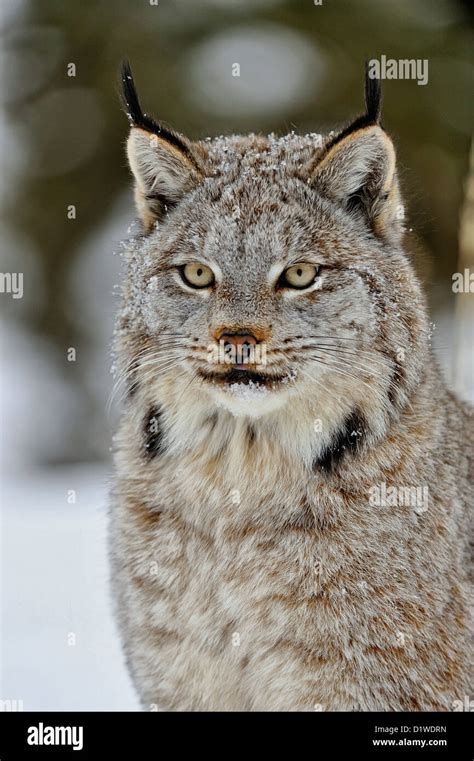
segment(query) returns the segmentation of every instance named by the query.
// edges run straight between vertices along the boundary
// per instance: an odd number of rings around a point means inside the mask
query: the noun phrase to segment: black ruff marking
[[[346,454],[355,454],[360,447],[365,431],[365,422],[363,417],[359,413],[355,412],[348,416],[340,430],[336,432],[331,443],[313,463],[313,470],[320,469],[327,472],[331,472],[335,470]]]
[[[144,426],[145,441],[144,446],[146,455],[149,459],[153,459],[156,456],[163,453],[165,448],[163,440],[162,419],[161,421],[162,415],[160,409],[156,407],[150,409],[146,416]]]
[[[255,429],[253,425],[249,424],[246,431],[246,434],[248,445],[251,446],[253,445],[256,439],[256,434]]]

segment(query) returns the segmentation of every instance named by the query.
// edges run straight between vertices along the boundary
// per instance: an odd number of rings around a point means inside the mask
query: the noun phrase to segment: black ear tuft
[[[137,127],[158,136],[178,149],[195,165],[195,160],[186,142],[174,131],[157,122],[142,111],[135,85],[131,68],[128,61],[124,59],[121,70],[122,98],[125,111],[132,127]]]
[[[381,115],[382,97],[380,79],[369,77],[369,63],[366,61],[365,70],[365,94],[366,116],[367,122],[371,124],[379,124]]]
[[[125,110],[131,124],[131,126],[140,127],[154,133],[158,130],[158,125],[143,113],[139,100],[134,81],[133,76],[129,62],[126,59],[122,64],[121,74],[122,92],[122,99]]]
[[[383,128],[380,122],[382,97],[381,96],[381,85],[379,79],[372,79],[369,75],[369,66],[366,61],[365,74],[365,100],[366,112],[357,118],[345,128],[335,135],[325,146],[326,151],[334,145],[349,135],[363,128],[377,124]]]

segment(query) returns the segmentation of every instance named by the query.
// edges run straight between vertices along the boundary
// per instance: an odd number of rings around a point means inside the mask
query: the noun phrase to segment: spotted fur
[[[432,353],[427,309],[420,285],[404,249],[393,143],[380,125],[380,88],[367,83],[367,113],[342,132],[318,143],[315,135],[230,136],[192,143],[144,119],[128,69],[125,97],[133,109],[128,148],[142,230],[125,248],[126,271],[115,343],[117,372],[129,390],[115,442],[116,473],[111,510],[110,544],[115,605],[130,672],[145,710],[451,710],[454,702],[470,694],[469,551],[473,432],[471,412],[446,389]],[[273,388],[237,382],[225,388],[206,379],[208,348],[223,329],[251,331],[268,346],[266,372],[280,378]],[[295,259],[322,265],[314,290],[293,293],[281,291],[274,285],[281,269]],[[428,486],[428,505],[375,506],[370,500],[371,488]],[[192,260],[204,261],[217,273],[215,287],[200,293],[182,286],[178,269]],[[148,426],[158,415],[159,434]]]

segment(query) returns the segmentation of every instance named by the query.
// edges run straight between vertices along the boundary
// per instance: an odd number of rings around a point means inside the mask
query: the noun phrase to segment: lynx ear
[[[127,152],[129,163],[135,179],[135,199],[138,213],[146,231],[150,230],[156,221],[170,208],[176,205],[182,197],[199,183],[204,175],[199,163],[198,152],[194,151],[192,143],[185,138],[157,123],[142,112],[136,91],[129,63],[124,63],[122,71],[122,86],[123,98],[131,125],[131,130],[127,144]]]
[[[366,113],[340,133],[327,144],[323,155],[314,168],[311,178],[311,184],[318,188],[321,192],[351,211],[356,210],[364,216],[377,236],[392,240],[398,239],[401,233],[399,192],[396,171],[396,158],[393,143],[380,125],[380,112],[381,96],[379,80],[370,79],[366,69],[365,97],[366,101]]]

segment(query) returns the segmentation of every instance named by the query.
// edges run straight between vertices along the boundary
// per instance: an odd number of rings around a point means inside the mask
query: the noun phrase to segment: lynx
[[[115,336],[115,370],[125,389],[122,416],[114,443],[116,471],[111,508],[110,548],[115,605],[128,666],[144,709],[171,711],[448,711],[469,693],[469,510],[473,499],[471,460],[473,433],[471,412],[445,387],[431,349],[431,331],[424,294],[405,248],[394,144],[381,124],[381,84],[366,73],[365,113],[345,128],[318,141],[316,135],[234,135],[193,142],[143,114],[128,64],[122,76],[124,98],[131,123],[127,147],[141,231],[125,244],[123,298]],[[396,499],[399,494],[425,494],[424,500]],[[373,500],[374,489],[394,499]],[[228,359],[215,348],[231,349]]]

